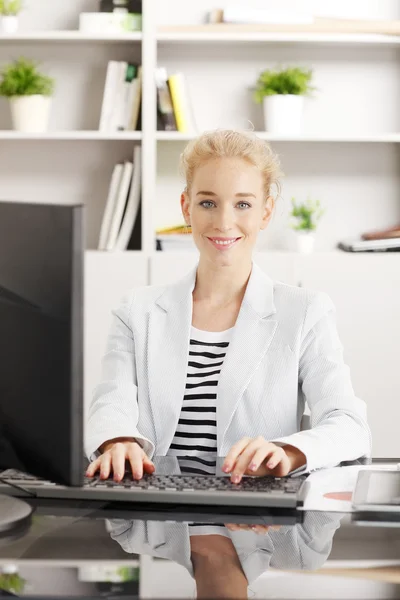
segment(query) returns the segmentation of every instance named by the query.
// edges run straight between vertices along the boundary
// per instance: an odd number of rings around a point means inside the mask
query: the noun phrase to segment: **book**
[[[125,103],[126,85],[126,75],[128,67],[128,63],[125,61],[119,61],[118,66],[118,75],[116,83],[116,88],[114,96],[114,103],[112,109],[108,130],[114,132],[122,129],[124,107]]]
[[[129,188],[132,176],[133,164],[132,162],[126,161],[124,164],[120,184],[118,190],[118,195],[115,204],[106,246],[107,251],[114,249],[120,229],[125,208],[126,203],[127,201]]]
[[[112,60],[108,62],[105,82],[102,103],[100,120],[99,125],[99,130],[104,132],[109,131],[109,128],[113,111],[115,106],[115,98],[118,85],[118,80],[120,73],[120,66],[119,61]]]
[[[108,192],[105,209],[101,225],[98,247],[99,250],[105,250],[106,248],[114,209],[116,202],[123,170],[123,165],[119,163],[114,166]]]
[[[141,194],[141,147],[137,145],[134,147],[133,160],[133,167],[128,199],[127,198],[126,208],[123,219],[115,245],[113,249],[122,251],[127,249],[135,224],[139,209]]]
[[[124,98],[123,105],[121,109],[120,126],[121,130],[129,130],[130,120],[131,108],[133,104],[135,94],[135,90],[136,86],[135,81],[137,74],[138,69],[138,65],[132,63],[128,63],[125,78],[124,88],[125,88]]]
[[[292,11],[278,11],[265,8],[258,8],[242,7],[235,5],[223,9],[222,20],[225,23],[262,24],[297,24],[306,25],[314,23],[314,18],[312,14],[303,13]]]
[[[188,92],[188,89],[186,79],[182,72],[178,72],[169,76],[168,83],[171,95],[175,118],[178,131],[184,133],[195,133],[197,128],[194,120],[192,107]]]
[[[343,241],[338,243],[338,248],[345,251],[352,252],[368,252],[375,251],[373,252],[392,251],[400,251],[400,237],[388,239],[368,240],[360,240],[362,239]]]
[[[194,243],[192,235],[172,234],[158,234],[156,237],[156,250],[167,251],[175,251],[198,250]]]
[[[174,112],[170,90],[168,84],[167,70],[162,67],[156,68],[155,77],[157,92],[157,129],[169,131],[177,131],[177,127]]]
[[[129,109],[128,125],[127,129],[133,131],[137,130],[138,126],[140,127],[140,111],[142,91],[142,67],[140,64],[137,69],[137,73],[135,78],[132,83],[133,83],[132,100],[130,110]]]

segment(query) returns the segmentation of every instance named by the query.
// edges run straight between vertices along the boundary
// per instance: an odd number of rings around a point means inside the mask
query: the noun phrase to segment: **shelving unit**
[[[84,43],[91,42],[115,43],[119,44],[123,42],[140,42],[142,39],[142,32],[133,32],[115,35],[95,34],[88,34],[75,30],[59,30],[45,31],[40,31],[12,34],[0,34],[0,44],[31,42],[43,43],[50,42],[80,42]]]
[[[4,99],[0,99],[0,174],[3,198],[84,203],[87,207],[85,378],[86,405],[97,380],[112,308],[130,286],[173,282],[195,263],[197,252],[166,253],[155,251],[155,228],[182,221],[179,198],[184,182],[178,177],[179,156],[192,134],[157,131],[154,67],[165,66],[169,73],[182,70],[186,75],[199,131],[225,126],[256,131],[258,136],[268,141],[281,157],[285,175],[282,197],[278,200],[275,217],[258,242],[257,261],[273,278],[328,291],[339,308],[337,313],[344,345],[358,394],[367,400],[377,442],[376,455],[382,456],[399,453],[395,431],[391,435],[380,420],[381,404],[375,400],[378,395],[386,398],[395,424],[400,418],[400,409],[396,400],[400,392],[400,382],[395,378],[400,323],[394,306],[400,304],[400,266],[396,255],[352,255],[335,250],[337,240],[358,236],[363,231],[388,226],[400,218],[400,37],[374,34],[209,32],[194,26],[214,7],[214,0],[203,0],[201,6],[184,0],[143,0],[143,31],[119,36],[90,36],[71,29],[80,11],[88,9],[88,0],[72,0],[68,5],[55,5],[50,12],[37,3],[25,9],[24,30],[14,36],[0,36],[0,62],[11,60],[15,55],[27,55],[44,63],[46,70],[58,81],[49,131],[44,134],[21,134],[11,130],[10,115]],[[263,131],[262,107],[252,101],[251,90],[261,69],[277,63],[312,64],[317,92],[307,105],[304,134],[295,137],[275,136]],[[133,144],[142,144],[142,248],[140,252],[108,253],[95,251],[112,170],[114,163],[132,157]],[[108,60],[135,60],[143,65],[142,132],[115,132],[107,135],[97,130]],[[327,210],[319,229],[316,254],[303,258],[287,249],[287,206],[292,196],[319,198]],[[382,18],[399,18],[399,8],[394,0],[390,14],[387,8],[391,0],[382,3]],[[361,348],[361,340],[367,318],[373,332]],[[372,375],[377,368],[384,383],[378,391]],[[368,348],[368,339],[378,339],[382,350]],[[362,290],[363,298],[349,296],[347,289]],[[29,31],[40,22],[40,31]]]
[[[1,130],[0,133],[0,140],[42,141],[52,141],[50,140],[60,141],[64,140],[77,141],[81,140],[86,141],[106,141],[110,140],[117,141],[140,141],[142,138],[142,133],[139,131],[124,131],[112,133],[106,133],[95,130],[77,131],[50,131],[43,133],[27,133],[10,130],[10,131]]]

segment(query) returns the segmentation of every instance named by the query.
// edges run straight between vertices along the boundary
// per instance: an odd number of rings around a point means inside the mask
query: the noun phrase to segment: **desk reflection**
[[[270,568],[286,570],[314,570],[320,568],[330,555],[334,535],[344,515],[320,512],[317,513],[305,513],[302,523],[271,528],[265,528],[261,535],[249,527],[234,530],[227,523],[174,522],[139,520],[112,519],[107,521],[110,535],[127,553],[137,553],[171,560],[185,567],[196,582],[198,597],[221,597],[240,598],[247,597],[247,585],[255,581],[259,576]],[[157,473],[189,473],[188,462],[172,457],[168,457],[157,466]],[[217,462],[214,472],[217,476],[222,473]],[[257,531],[262,530],[258,524]]]

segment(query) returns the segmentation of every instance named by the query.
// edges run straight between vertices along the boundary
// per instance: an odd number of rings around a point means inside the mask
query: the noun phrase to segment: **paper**
[[[310,488],[306,496],[302,510],[309,510],[347,512],[353,512],[352,501],[352,496],[360,470],[397,470],[396,465],[392,463],[383,463],[378,465],[358,465],[343,467],[337,467],[319,470],[311,473],[307,479]]]

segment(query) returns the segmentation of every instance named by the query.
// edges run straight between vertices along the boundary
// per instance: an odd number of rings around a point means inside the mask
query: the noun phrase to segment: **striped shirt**
[[[179,458],[180,469],[182,473],[205,474],[215,474],[217,458],[217,428],[216,424],[217,402],[217,390],[220,372],[225,358],[233,328],[220,332],[211,332],[200,330],[192,326],[191,333],[185,391],[180,415],[176,431],[167,455],[186,458]],[[191,535],[216,533],[229,536],[223,525],[212,525],[196,523],[189,526]]]

